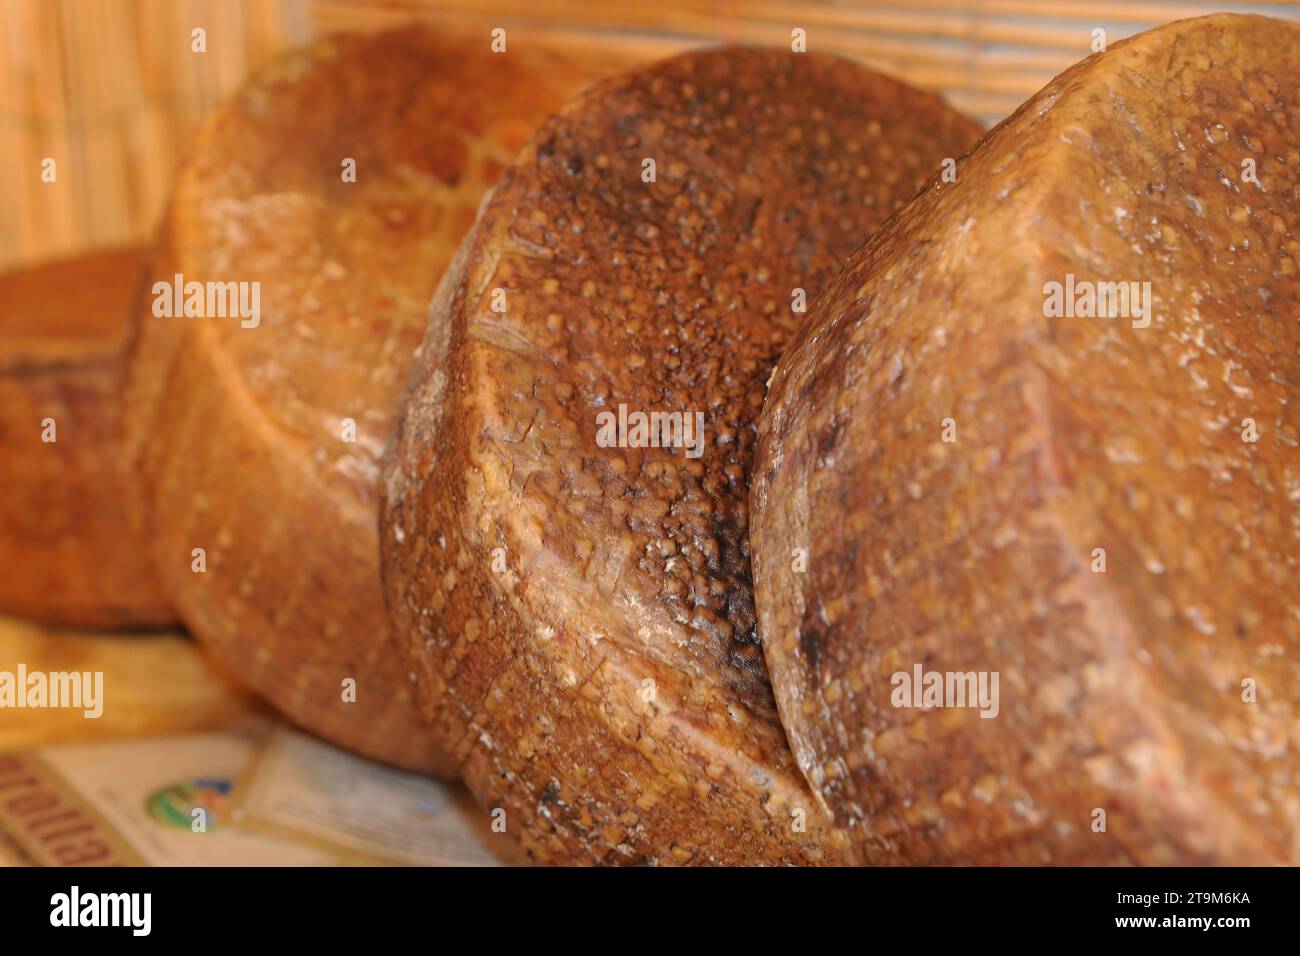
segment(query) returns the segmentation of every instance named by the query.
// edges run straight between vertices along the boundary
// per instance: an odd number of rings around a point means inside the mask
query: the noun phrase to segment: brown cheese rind
[[[805,776],[869,861],[888,863],[1263,863],[1300,861],[1300,793],[1296,497],[1300,486],[1298,395],[1300,208],[1300,28],[1260,17],[1218,16],[1175,23],[1120,43],[1065,72],[983,140],[960,165],[955,183],[936,183],[851,260],[822,298],[776,371],[761,421],[753,493],[756,592],[764,647],[783,720]],[[1000,675],[996,717],[965,706],[920,709],[895,693],[918,665],[928,673]],[[1150,325],[1137,307],[1115,318],[1087,317],[1078,282],[1150,282]],[[1048,298],[1073,275],[1076,317],[1056,316]],[[808,548],[807,573],[791,571],[788,553]]]
[[[120,402],[125,333],[135,290],[143,271],[144,257],[140,249],[124,249],[79,257],[0,277],[0,569],[0,611],[58,624],[115,628],[164,626],[177,619],[155,581],[146,546],[126,519],[134,489],[125,460]]]
[[[973,143],[979,129],[937,100],[836,57],[733,48],[677,57],[599,85],[540,128],[481,212],[459,275],[449,279],[412,376],[387,470],[382,541],[387,598],[416,673],[424,706],[442,732],[481,803],[505,809],[507,826],[539,862],[822,863],[851,858],[813,803],[788,753],[756,641],[747,544],[748,470],[765,380],[800,315],[791,311],[795,288],[815,295],[844,257],[941,166]],[[627,410],[704,415],[704,451],[599,445],[597,414]]]
[[[244,328],[240,318],[157,317],[145,302],[132,371],[134,457],[147,495],[155,561],[189,628],[238,675],[291,718],[336,743],[390,763],[448,774],[455,771],[413,706],[408,668],[387,651],[389,628],[378,577],[377,521],[379,465],[396,396],[423,331],[433,287],[474,217],[480,197],[521,146],[529,131],[590,77],[564,62],[520,49],[494,56],[486,43],[410,30],[382,35],[335,37],[288,57],[216,111],[205,124],[176,188],[151,282],[260,282],[260,321]],[[195,548],[203,548],[206,571],[195,572]],[[355,681],[355,703],[344,698],[348,679]]]

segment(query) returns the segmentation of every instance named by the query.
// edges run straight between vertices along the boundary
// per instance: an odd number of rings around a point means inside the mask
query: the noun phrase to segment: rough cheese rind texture
[[[797,289],[815,295],[842,259],[950,158],[962,154],[979,130],[939,101],[838,58],[776,50],[730,49],[677,57],[598,85],[540,128],[483,209],[457,271],[449,272],[412,376],[386,472],[382,541],[387,600],[418,677],[422,700],[482,803],[506,810],[506,826],[539,862],[685,863],[835,862],[848,852],[811,800],[787,749],[755,638],[747,540],[749,464],[765,380],[800,314],[792,311]],[[702,452],[598,442],[599,414],[624,412],[699,414],[704,422]]]
[[[411,30],[374,36],[339,36],[287,57],[217,110],[202,128],[171,204],[150,282],[240,282],[260,284],[260,320],[246,328],[242,317],[157,316],[158,289],[142,305],[131,383],[133,454],[147,494],[149,531],[159,572],[189,628],[241,678],[301,725],[343,746],[394,764],[449,774],[453,769],[413,707],[408,668],[387,649],[389,628],[380,590],[377,533],[379,461],[404,373],[422,334],[437,278],[474,218],[478,202],[535,126],[592,76],[516,41],[508,54],[493,55],[485,43]],[[204,548],[205,571],[195,572],[195,548]],[[348,679],[355,681],[355,703],[344,698]]]
[[[126,333],[134,294],[145,267],[142,249],[122,249],[79,257],[0,277],[0,569],[0,610],[53,623],[97,627],[154,627],[175,622],[175,615],[156,583],[145,542],[134,533],[126,517],[134,490],[125,461],[120,404]]]
[[[956,183],[938,183],[850,259],[776,370],[761,422],[753,488],[755,575],[761,634],[783,720],[805,775],[869,861],[893,863],[1264,863],[1300,860],[1300,669],[1300,597],[1297,593],[1300,397],[1300,28],[1270,19],[1220,16],[1175,23],[1115,45],[1061,75],[983,140],[960,164]],[[956,687],[928,710],[904,694],[919,665],[923,675],[999,674],[997,709],[961,707]],[[1090,317],[1085,283],[1149,282],[1150,312],[1115,301],[1111,318]],[[1075,283],[1073,315],[1054,315],[1051,283]],[[807,572],[794,573],[786,557],[793,547],[808,548]]]

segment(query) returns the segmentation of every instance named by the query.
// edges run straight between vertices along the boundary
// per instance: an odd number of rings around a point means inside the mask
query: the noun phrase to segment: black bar
[[[971,945],[1010,941],[1069,943],[1100,938],[1146,944],[1204,939],[1228,947],[1248,939],[1275,938],[1293,927],[1297,877],[1293,869],[1106,869],[606,870],[562,869],[0,869],[0,925],[6,942],[77,936],[80,943],[278,943],[337,947],[353,940],[373,948],[382,939],[410,939],[422,949],[496,949],[506,940],[579,951],[629,944],[695,947],[713,937],[728,947],[766,945],[790,933],[814,948],[847,936],[866,949],[902,934],[924,952],[945,939]],[[52,926],[52,917],[68,920],[73,885],[78,888],[79,916],[101,911],[100,894],[149,893],[149,935],[136,936],[131,924],[143,927],[143,911],[124,910],[122,900],[110,901],[124,926]],[[1121,920],[1153,921],[1121,926]]]

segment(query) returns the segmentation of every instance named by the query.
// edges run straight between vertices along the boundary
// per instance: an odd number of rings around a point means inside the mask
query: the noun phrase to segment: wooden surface
[[[150,235],[196,126],[215,101],[281,50],[322,32],[394,26],[416,18],[484,36],[499,25],[517,42],[544,42],[582,56],[652,57],[716,43],[789,44],[792,28],[805,29],[810,49],[843,52],[922,87],[941,91],[954,106],[987,123],[1005,115],[1064,68],[1089,53],[1093,28],[1104,28],[1109,42],[1167,20],[1225,9],[1297,17],[1295,0],[1258,0],[1254,2],[1078,0],[807,0],[318,0],[0,0],[0,223],[0,268],[33,263],[91,248],[141,241]],[[47,156],[58,161],[58,182],[41,182],[41,162]],[[191,30],[207,30],[207,52],[191,52]]]
[[[0,671],[15,673],[22,662],[28,671],[103,671],[103,714],[97,719],[86,718],[81,710],[61,709],[0,708],[0,753],[56,742],[93,741],[156,734],[173,734],[230,728],[269,711],[235,686],[204,657],[195,643],[181,634],[108,634],[47,628],[0,616]]]

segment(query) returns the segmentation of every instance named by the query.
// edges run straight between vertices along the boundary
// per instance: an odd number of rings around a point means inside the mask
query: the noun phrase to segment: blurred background
[[[1105,29],[1107,43],[1166,21],[1223,10],[1300,17],[1300,4],[1290,0],[1237,3],[1190,0],[910,0],[906,2],[743,0],[198,0],[0,0],[0,271],[96,248],[146,240],[165,200],[173,171],[184,156],[196,126],[214,103],[280,50],[332,31],[379,29],[418,19],[485,36],[495,27],[581,55],[623,54],[630,63],[698,46],[725,43],[788,44],[794,27],[805,29],[809,49],[840,51],[914,84],[943,93],[951,104],[988,124],[1004,116],[1064,68],[1091,52],[1093,29]],[[44,156],[75,172],[53,189],[38,176]],[[191,31],[200,26],[207,32],[207,53],[191,53]]]

